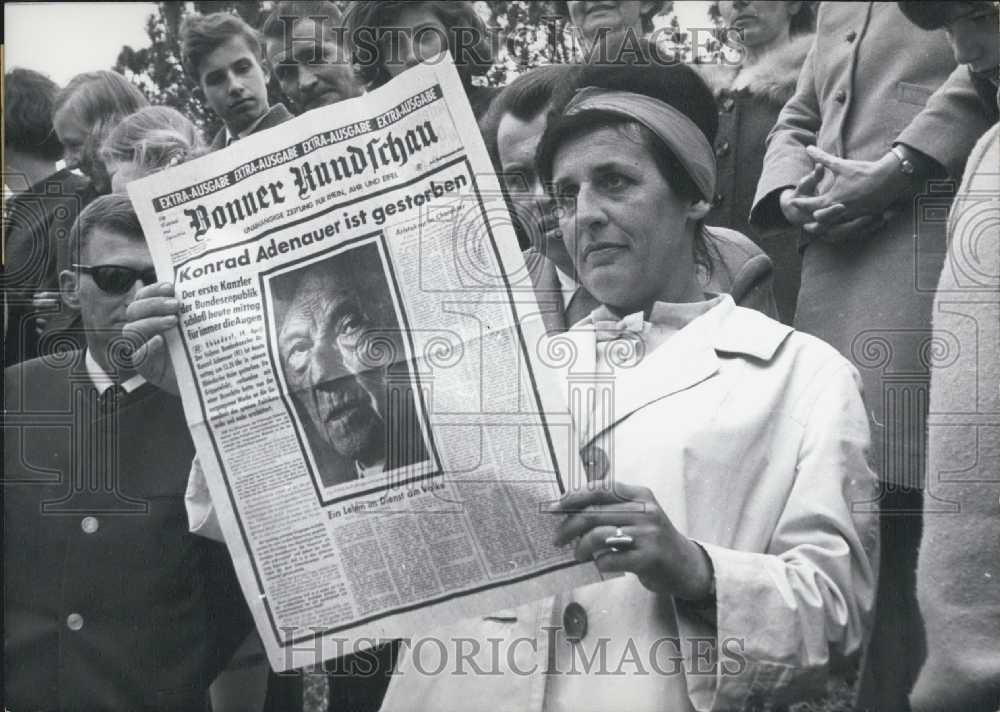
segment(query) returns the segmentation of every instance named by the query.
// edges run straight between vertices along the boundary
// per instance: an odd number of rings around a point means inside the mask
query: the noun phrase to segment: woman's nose
[[[577,223],[582,229],[589,226],[603,224],[606,220],[606,214],[603,208],[602,200],[598,192],[588,185],[583,185],[575,197],[575,218]],[[573,208],[572,204],[566,207]]]

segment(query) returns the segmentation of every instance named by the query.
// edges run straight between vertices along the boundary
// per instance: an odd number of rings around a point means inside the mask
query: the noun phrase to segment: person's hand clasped
[[[557,533],[555,544],[560,547],[576,540],[575,557],[580,561],[594,560],[602,572],[631,572],[649,590],[689,600],[700,600],[711,592],[712,566],[704,550],[677,530],[658,504],[649,488],[616,483],[614,489],[605,488],[575,491],[565,496],[549,511],[566,516]]]
[[[179,324],[180,303],[174,296],[174,284],[167,282],[160,282],[140,288],[136,294],[134,301],[128,305],[126,312],[127,323],[123,326],[123,335],[133,340],[135,350],[133,358],[137,371],[147,380],[163,390],[177,395],[179,391],[164,336],[166,332]]]
[[[811,172],[804,176],[794,188],[787,188],[779,194],[779,206],[785,218],[790,224],[801,227],[812,221],[813,216],[811,211],[799,207],[801,200],[807,198],[816,196],[816,191],[823,174],[822,166],[816,166]]]
[[[880,229],[893,215],[889,208],[911,189],[910,180],[899,168],[899,159],[890,153],[876,161],[864,161],[839,158],[814,146],[808,146],[806,152],[824,174],[815,195],[797,195],[788,197],[789,210],[797,214],[808,213],[812,217],[802,225],[806,232],[832,243],[867,236]]]

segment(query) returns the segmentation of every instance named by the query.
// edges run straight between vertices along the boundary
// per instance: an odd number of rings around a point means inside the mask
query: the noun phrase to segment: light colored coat
[[[949,220],[949,252],[935,298],[934,333],[937,358],[932,362],[927,487],[924,503],[924,526],[917,572],[917,593],[927,632],[927,658],[910,697],[914,711],[1000,710],[1000,173],[1000,127],[994,126],[973,150],[964,179]]]
[[[866,636],[874,598],[877,533],[872,508],[875,478],[865,459],[870,436],[854,369],[830,347],[722,297],[718,305],[686,326],[632,369],[619,370],[611,381],[614,409],[589,418],[574,414],[579,427],[579,446],[597,445],[607,453],[612,466],[609,477],[650,488],[677,529],[704,545],[715,567],[718,612],[715,626],[684,604],[646,590],[631,574],[431,633],[405,646],[383,710],[672,710],[740,709],[757,701],[778,701],[820,687],[832,651],[848,654],[858,651]],[[579,326],[557,337],[569,388],[606,388],[608,382],[595,379],[595,332]],[[573,600],[587,612],[588,632],[579,643],[568,642],[561,627],[564,609]],[[602,674],[599,654],[589,675],[579,672],[603,647],[608,674]],[[545,669],[578,673],[545,676]]]

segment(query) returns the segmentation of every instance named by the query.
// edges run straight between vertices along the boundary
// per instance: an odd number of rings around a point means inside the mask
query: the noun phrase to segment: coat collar
[[[251,135],[263,130],[269,129],[293,118],[294,117],[283,104],[279,103],[270,107],[266,113],[260,118],[247,135]],[[227,147],[228,131],[224,125],[215,136],[210,146],[212,150],[217,150]]]
[[[736,92],[744,90],[755,96],[764,97],[777,104],[783,104],[793,95],[799,72],[814,39],[814,34],[804,34],[790,38],[788,42],[765,55],[757,64],[748,66],[732,65],[721,62],[693,64],[717,97],[727,92]]]
[[[593,329],[581,325],[556,338],[567,338],[572,341],[575,358],[566,371],[571,403],[586,403],[587,397],[579,391],[613,389],[614,407],[613,414],[591,424],[587,411],[573,413],[580,436],[579,445],[584,446],[605,430],[647,405],[692,387],[714,376],[719,370],[722,356],[742,356],[765,362],[772,360],[783,343],[793,329],[752,310],[736,306],[730,295],[724,295],[719,304],[686,326],[659,348],[646,356],[638,366],[613,374],[598,374],[596,366],[596,341]]]

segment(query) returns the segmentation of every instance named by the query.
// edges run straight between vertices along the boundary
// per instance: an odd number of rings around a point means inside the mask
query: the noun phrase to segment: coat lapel
[[[576,420],[580,434],[580,446],[584,447],[603,432],[647,405],[686,390],[714,376],[720,369],[719,353],[738,354],[765,361],[770,360],[793,329],[752,310],[737,307],[727,294],[717,306],[685,327],[657,349],[647,355],[638,366],[628,369],[619,369],[612,374],[596,374],[596,342],[594,330],[584,327],[570,330],[578,356],[570,375],[570,383],[576,382],[578,391],[589,373],[591,389],[612,390],[603,399],[605,412],[592,416],[592,409],[579,409],[584,417]],[[578,414],[571,400],[571,411],[576,418]]]

